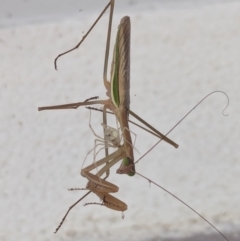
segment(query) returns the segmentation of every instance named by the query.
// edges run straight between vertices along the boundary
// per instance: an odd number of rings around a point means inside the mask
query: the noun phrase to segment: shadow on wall
[[[217,233],[215,234],[197,234],[197,235],[185,238],[164,238],[166,239],[158,238],[154,238],[147,241],[224,241],[225,239]],[[233,233],[223,233],[228,239],[230,241],[239,241],[240,239],[240,232],[235,232]]]

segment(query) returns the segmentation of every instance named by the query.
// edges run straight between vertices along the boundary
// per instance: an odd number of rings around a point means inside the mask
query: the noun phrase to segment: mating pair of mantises
[[[167,135],[193,110],[204,100],[210,95],[217,92],[221,92],[227,96],[223,91],[215,91],[207,95],[184,116],[166,135],[162,134],[141,118],[130,109],[130,18],[126,16],[122,18],[118,28],[112,61],[110,81],[107,78],[107,73],[112,22],[114,6],[114,0],[110,1],[90,28],[75,47],[57,56],[54,62],[55,68],[57,70],[57,62],[58,58],[78,48],[100,19],[109,7],[110,9],[108,31],[107,36],[105,56],[103,76],[103,81],[105,86],[108,99],[104,100],[97,100],[97,97],[90,98],[82,102],[53,106],[39,107],[39,111],[43,110],[64,109],[76,109],[81,106],[88,106],[98,104],[103,105],[102,114],[103,112],[103,124],[104,138],[97,136],[89,123],[89,125],[97,139],[104,145],[105,153],[105,157],[97,161],[86,167],[81,170],[81,175],[89,180],[86,187],[88,192],[69,208],[55,232],[57,232],[63,223],[71,209],[83,199],[91,192],[95,193],[102,201],[101,203],[89,203],[92,204],[99,204],[114,210],[121,211],[127,210],[127,205],[123,202],[110,194],[118,191],[118,186],[105,180],[109,175],[110,168],[122,159],[121,164],[116,173],[132,176],[136,173],[163,189],[176,198],[207,222],[226,240],[228,240],[220,231],[202,216],[187,204],[165,189],[151,180],[136,172],[135,168],[135,164],[157,145],[162,139],[176,148],[179,146],[167,137]],[[131,133],[129,126],[129,114],[145,125],[149,129],[136,125],[161,139],[136,162],[134,162],[134,146],[132,142]],[[112,128],[107,125],[107,115],[111,113],[115,115],[117,123],[121,128]],[[109,154],[107,149],[114,146],[117,150]],[[96,174],[92,174],[91,171],[98,168],[104,165]],[[96,157],[96,142],[95,140],[94,155],[94,160]],[[107,176],[102,178],[103,173]],[[98,110],[94,108],[88,107],[91,109]]]

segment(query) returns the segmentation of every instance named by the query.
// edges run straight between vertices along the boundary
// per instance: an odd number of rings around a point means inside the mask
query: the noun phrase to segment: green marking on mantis
[[[132,164],[130,163],[128,158],[124,158],[122,162],[122,165],[126,167],[127,167]],[[128,176],[134,176],[135,174],[135,172],[130,170],[130,171],[126,173]]]
[[[120,103],[119,92],[119,29],[117,33],[116,41],[114,49],[113,66],[113,72],[114,70],[113,76],[111,88],[112,100],[115,106],[118,107],[119,107]]]

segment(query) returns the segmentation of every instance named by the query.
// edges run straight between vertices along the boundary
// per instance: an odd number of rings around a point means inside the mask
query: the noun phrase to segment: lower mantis
[[[102,201],[102,203],[88,203],[84,205],[92,204],[96,204],[100,205],[105,206],[113,210],[119,211],[123,211],[127,210],[127,204],[116,198],[108,193],[113,193],[118,191],[119,189],[117,186],[105,180],[100,178],[105,172],[123,158],[125,157],[126,153],[124,145],[121,145],[115,152],[100,160],[86,167],[81,170],[81,175],[88,179],[87,185],[85,189],[89,191],[69,208],[55,232],[57,232],[65,220],[67,216],[71,209],[75,206],[82,200],[91,192],[95,193]],[[205,221],[217,231],[225,240],[229,241],[224,234],[220,231],[211,223],[199,213],[190,206],[170,192],[155,182],[148,178],[137,172],[135,172],[139,175],[160,188],[175,198],[186,206]],[[209,96],[214,93],[222,93],[226,96],[228,101],[227,105],[222,112],[222,114],[229,104],[229,100],[227,95],[221,91],[214,91],[206,96],[199,102],[185,115],[179,120],[175,126],[168,131],[166,135],[173,131],[189,114]],[[96,175],[90,173],[93,169],[102,165],[107,163],[102,169],[98,171]],[[146,155],[158,144],[163,140],[161,138],[155,145],[140,158],[135,163],[139,162],[142,158]],[[84,190],[78,188],[68,190]],[[132,167],[130,165],[125,168],[128,169]]]

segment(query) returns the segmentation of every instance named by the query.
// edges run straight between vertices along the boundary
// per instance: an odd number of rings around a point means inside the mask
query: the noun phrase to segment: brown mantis
[[[123,159],[124,160],[117,173],[126,173],[133,176],[135,172],[134,163],[133,147],[128,123],[129,119],[128,118],[129,114],[134,116],[143,123],[146,124],[143,120],[130,110],[130,93],[129,95],[130,84],[129,73],[130,69],[129,65],[130,45],[130,21],[129,17],[125,17],[122,19],[118,29],[117,38],[114,50],[114,58],[111,71],[111,82],[108,81],[106,76],[107,70],[112,19],[113,14],[114,2],[115,1],[111,0],[89,30],[76,47],[58,56],[55,60],[55,68],[57,59],[61,56],[78,48],[109,6],[110,6],[110,10],[109,25],[107,43],[104,66],[104,75],[103,73],[104,84],[107,90],[107,96],[110,98],[106,100],[95,100],[91,99],[84,102],[73,103],[71,104],[45,107],[40,107],[39,110],[54,109],[75,109],[81,106],[99,104],[103,104],[103,114],[104,124],[107,126],[106,109],[110,109],[114,114],[119,122],[123,137],[124,143],[118,147],[118,149],[110,155],[106,154],[106,157],[81,170],[82,176],[86,177],[89,181],[86,188],[95,193],[104,202],[101,204],[115,210],[122,211],[127,210],[127,205],[121,201],[113,197],[109,193],[118,191],[118,187],[113,184],[108,182],[100,177],[105,173],[108,175],[109,170],[114,164]],[[156,133],[161,138],[175,147],[179,146],[164,135],[155,130],[153,127],[149,127],[147,123],[148,127]],[[97,166],[99,166],[106,163],[106,165],[95,175],[89,172]],[[72,206],[73,208],[80,200]],[[60,227],[66,216],[65,216],[59,227]]]
[[[114,210],[119,211],[124,211],[127,209],[127,205],[125,203],[109,194],[109,193],[118,191],[118,187],[115,185],[97,177],[97,176],[101,176],[105,171],[106,173],[106,168],[110,168],[120,160],[121,160],[121,154],[124,148],[122,144],[117,151],[98,161],[90,165],[83,169],[82,168],[81,175],[86,176],[89,181],[85,189],[79,188],[73,188],[68,190],[91,190],[87,193],[71,206],[66,213],[56,231],[57,232],[65,220],[68,214],[71,210],[74,207],[82,200],[91,192],[94,192],[102,201],[102,203],[97,203],[95,202],[91,203],[87,203],[84,205],[95,204],[102,205]],[[220,231],[211,223],[199,213],[186,203],[176,196],[155,182],[148,178],[137,172],[135,172],[139,175],[163,190],[185,205],[187,207],[200,217],[216,230],[225,240],[229,241],[224,234]],[[224,92],[220,91],[214,91],[206,96],[199,102],[185,115],[172,128],[168,131],[166,135],[167,135],[171,132],[199,105],[207,98],[214,93],[223,93],[227,98],[228,102],[222,113],[227,107],[229,103],[228,96]],[[99,171],[96,176],[90,173],[94,168],[106,163],[109,159],[110,162]],[[148,154],[152,149],[162,141],[161,138],[156,144],[136,161],[135,164]],[[112,159],[116,154],[120,157],[118,159],[116,158]]]

